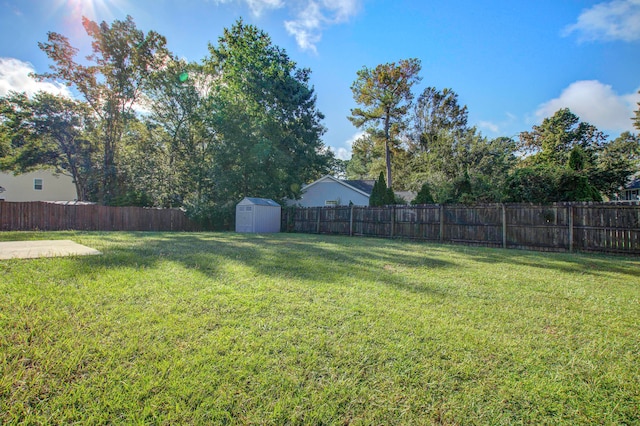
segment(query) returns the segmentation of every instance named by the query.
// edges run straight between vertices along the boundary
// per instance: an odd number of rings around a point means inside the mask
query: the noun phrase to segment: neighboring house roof
[[[255,205],[259,205],[276,207],[280,207],[280,205],[274,201],[270,199],[258,198],[249,197],[245,197],[242,201],[246,200]]]
[[[66,205],[94,205],[98,204],[94,202],[81,201],[75,200],[73,201],[44,201],[44,202],[49,204]]]
[[[323,181],[330,180],[336,182],[357,192],[365,196],[369,197],[374,184],[371,184],[371,189],[367,190],[368,186],[363,182],[373,182],[375,181],[352,180],[349,181],[345,180],[338,179],[330,175],[327,175],[303,187],[302,191],[308,190],[311,187]]]
[[[342,182],[367,194],[367,195],[371,195],[374,185],[376,181],[374,180],[342,180]]]
[[[635,178],[624,188],[628,190],[636,189],[640,189],[640,178]]]
[[[303,192],[317,184],[324,181],[333,181],[351,189],[367,197],[370,197],[376,180],[348,180],[338,179],[330,175],[327,175],[301,188]],[[415,192],[407,191],[394,191],[395,195],[409,203],[415,198],[416,194]]]
[[[398,197],[402,199],[407,203],[411,203],[416,197],[417,193],[416,192],[408,191],[395,191],[396,198],[397,197]]]

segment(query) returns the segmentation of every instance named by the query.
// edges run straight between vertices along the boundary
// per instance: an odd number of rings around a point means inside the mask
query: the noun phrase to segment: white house
[[[60,174],[56,174],[51,170],[42,169],[37,171],[16,175],[11,174],[13,173],[0,172],[0,200],[7,201],[21,202],[34,201],[72,201],[77,200],[77,194],[75,185],[70,176]]]
[[[323,177],[307,185],[303,186],[301,190],[302,194],[301,199],[292,201],[291,204],[306,207],[333,206],[346,205],[369,206],[369,199],[375,180],[341,180],[329,175]]]
[[[640,200],[640,177],[636,177],[638,178],[633,179],[631,183],[626,186],[622,192],[621,199],[624,200],[636,201]]]

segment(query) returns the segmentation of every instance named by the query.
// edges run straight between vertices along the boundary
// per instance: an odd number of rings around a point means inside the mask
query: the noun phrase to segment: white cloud
[[[630,94],[618,95],[610,85],[606,85],[596,80],[588,80],[574,82],[561,92],[559,97],[551,100],[541,105],[535,113],[539,121],[546,117],[550,117],[561,108],[568,108],[582,120],[594,125],[601,130],[614,131],[614,132],[633,131],[633,124],[631,119],[634,115],[634,111],[637,107],[637,103],[640,99],[640,95],[636,91]]]
[[[480,128],[484,128],[494,133],[498,133],[500,129],[498,125],[494,123],[487,121],[480,121],[479,120],[478,125]]]
[[[366,132],[356,132],[351,138],[344,142],[343,147],[329,147],[334,153],[338,159],[347,160],[351,158],[352,154],[352,147],[355,141],[364,136]]]
[[[479,120],[477,123],[477,127],[482,130],[485,130],[495,135],[503,135],[506,129],[511,129],[520,121],[517,116],[509,112],[505,112],[503,118],[496,121],[496,120],[491,121],[487,120]]]
[[[251,9],[254,14],[258,16],[261,15],[264,10],[273,9],[277,9],[283,7],[283,1],[279,0],[245,0]]]
[[[629,42],[640,40],[640,0],[613,0],[613,1],[597,4],[591,8],[583,11],[578,18],[577,23],[567,26],[564,30],[564,36],[576,32],[580,34],[579,38],[584,41],[603,40],[607,41],[616,40],[620,40]]]
[[[220,4],[229,3],[235,1],[242,3],[246,3],[247,5],[255,16],[261,16],[265,10],[270,10],[282,8],[284,5],[284,0],[214,0],[215,4]]]
[[[291,21],[285,21],[284,25],[288,33],[294,36],[299,46],[304,50],[309,50],[316,53],[316,49],[315,44],[319,42],[321,38],[320,31],[324,17],[320,8],[319,4],[314,1],[310,1],[304,11],[298,15],[298,19]]]
[[[331,149],[334,151],[336,158],[340,159],[341,160],[349,160],[351,157],[351,151],[345,148],[341,147],[336,149]]]
[[[362,0],[212,0],[217,4],[222,4],[234,2],[246,4],[255,16],[261,16],[265,11],[286,8],[294,18],[283,22],[287,32],[294,37],[301,49],[317,53],[316,44],[322,39],[322,33],[327,27],[346,22],[359,12]]]
[[[43,91],[61,95],[68,97],[72,97],[68,87],[60,83],[42,82],[36,80],[29,74],[36,71],[31,64],[14,58],[4,58],[0,57],[0,96],[4,96],[10,91],[25,92],[29,95],[32,95],[39,91]]]
[[[296,16],[296,19],[285,21],[285,28],[289,34],[294,36],[299,46],[304,50],[316,52],[316,45],[321,39],[321,35],[323,30],[330,26],[346,22],[352,17],[356,15],[360,8],[360,0],[306,0],[306,6],[300,9]]]

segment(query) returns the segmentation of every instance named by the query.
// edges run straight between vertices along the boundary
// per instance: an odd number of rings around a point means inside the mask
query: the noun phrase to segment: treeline
[[[132,17],[122,21],[99,24],[84,18],[83,25],[92,42],[92,53],[84,60],[76,60],[78,51],[63,34],[51,33],[39,46],[51,60],[50,72],[37,75],[38,79],[57,80],[73,88],[75,100],[42,92],[30,97],[23,93],[11,93],[0,99],[0,169],[19,173],[46,166],[72,176],[80,199],[110,205],[184,207],[190,216],[211,225],[225,226],[229,219],[235,203],[244,196],[262,196],[279,200],[298,197],[301,183],[311,181],[329,172],[333,166],[334,157],[321,140],[323,134],[322,115],[316,106],[316,96],[310,84],[310,70],[300,68],[262,31],[239,20],[219,38],[217,44],[208,44],[209,56],[198,62],[186,62],[167,50],[165,37],[153,31],[145,33],[137,29]]]
[[[639,169],[640,139],[627,131],[612,141],[594,126],[581,120],[568,109],[561,109],[530,131],[522,132],[517,139],[505,137],[489,139],[468,123],[468,108],[459,104],[457,95],[453,90],[428,87],[414,100],[413,86],[420,80],[420,61],[415,58],[394,63],[382,64],[373,69],[363,67],[352,87],[354,99],[361,107],[353,109],[349,119],[366,132],[353,145],[351,159],[343,163],[343,172],[348,179],[374,179],[383,173],[387,177],[386,186],[398,190],[410,190],[419,193],[413,203],[531,202],[542,203],[565,201],[601,201],[604,197],[613,199]],[[633,119],[636,128],[640,129],[640,107]],[[372,204],[380,203],[380,197],[372,197]]]
[[[351,161],[339,162],[321,140],[325,130],[310,79],[310,69],[302,69],[262,31],[239,20],[214,43],[208,45],[209,56],[198,62],[187,62],[168,50],[166,38],[152,30],[144,34],[130,17],[110,24],[82,19],[93,50],[89,56],[78,61],[78,51],[64,35],[52,32],[38,46],[51,59],[50,72],[35,75],[36,79],[61,81],[73,89],[74,99],[41,92],[32,96],[13,92],[0,98],[0,170],[21,173],[46,166],[72,176],[80,200],[110,205],[181,207],[206,226],[229,226],[235,203],[245,196],[259,196],[281,201],[298,198],[302,185],[330,172],[353,179],[378,178],[372,202],[386,204],[395,202],[392,189],[417,191],[416,203],[590,201],[614,196],[638,169],[640,142],[637,136],[628,132],[611,141],[594,126],[583,122],[566,108],[514,139],[503,137],[490,139],[468,124],[468,112],[452,89],[427,88],[415,98],[414,86],[420,79],[420,60],[412,59],[360,70],[351,89],[359,107],[352,110],[349,119],[366,134],[354,143]],[[640,107],[634,123],[640,129]]]

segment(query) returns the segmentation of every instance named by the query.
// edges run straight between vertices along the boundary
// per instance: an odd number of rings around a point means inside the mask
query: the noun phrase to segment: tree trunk
[[[391,158],[390,157],[390,140],[389,136],[390,120],[389,114],[386,114],[384,122],[385,142],[385,156],[386,164],[387,184],[387,188],[391,188],[392,186]]]

